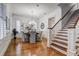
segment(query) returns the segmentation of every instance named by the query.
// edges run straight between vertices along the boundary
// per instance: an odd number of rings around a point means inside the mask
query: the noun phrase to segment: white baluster
[[[72,56],[76,55],[76,51],[75,44],[75,28],[69,28],[68,31],[68,45],[67,54],[68,56]]]

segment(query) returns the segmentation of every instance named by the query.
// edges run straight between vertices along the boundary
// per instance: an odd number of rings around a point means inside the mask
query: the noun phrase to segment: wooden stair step
[[[76,22],[78,20],[74,19],[76,20],[72,20],[71,22]]]
[[[51,42],[54,44],[58,46],[60,46],[64,48],[67,48],[67,45],[65,45],[55,42]]]
[[[52,43],[51,46],[52,48],[66,55],[67,53],[67,49],[63,48]]]
[[[67,37],[69,36],[66,34],[56,34],[56,36],[60,36]]]
[[[60,30],[61,31],[66,31],[67,32],[69,30],[62,30],[64,29]]]
[[[79,56],[79,48],[77,48],[76,55]]]
[[[67,32],[63,31],[59,31],[58,33],[69,34]]]
[[[79,37],[77,38],[78,40],[79,38]]]
[[[67,27],[64,27],[64,29],[67,29]]]
[[[79,47],[79,43],[76,43],[76,46]]]
[[[78,40],[77,38],[76,43],[79,43],[79,39]]]
[[[69,23],[71,24],[75,24],[75,22],[73,23]]]
[[[75,43],[76,49],[79,48],[79,43]]]
[[[69,40],[66,38],[58,37],[54,37],[54,38],[67,41]]]
[[[73,28],[75,26],[73,25],[71,26],[67,26]]]
[[[68,36],[68,34],[62,33],[57,32],[56,34],[60,35],[64,35]]]
[[[71,23],[75,23],[75,21],[71,21],[73,22],[69,22]]]
[[[57,35],[54,37],[64,38],[62,39],[67,39],[69,37],[61,36],[57,36]]]
[[[72,24],[76,23],[75,22],[71,22],[66,25]]]
[[[73,22],[69,24],[70,26],[70,24],[73,25],[76,23],[74,22],[73,24]]]
[[[66,27],[69,27],[74,26],[74,23],[72,26],[71,24]]]
[[[53,40],[52,41],[52,42],[56,42],[60,44],[66,45],[67,47],[67,41],[65,44],[63,41],[55,40],[57,39]]]
[[[61,29],[63,30],[59,30],[62,31],[67,31],[69,29]]]
[[[67,44],[67,41],[58,39],[54,39],[56,40]]]
[[[70,24],[67,26],[73,26],[75,24]]]
[[[75,54],[78,56],[79,56],[79,53]]]

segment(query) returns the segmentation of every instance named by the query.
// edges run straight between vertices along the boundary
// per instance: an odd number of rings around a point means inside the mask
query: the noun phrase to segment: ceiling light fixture
[[[35,5],[38,7],[39,7],[39,4]]]
[[[45,16],[47,13],[44,13]]]

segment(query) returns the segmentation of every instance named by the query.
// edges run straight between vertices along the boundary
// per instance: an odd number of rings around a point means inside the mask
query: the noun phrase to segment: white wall
[[[43,31],[43,36],[47,38],[48,38],[49,29],[48,28],[48,19],[52,17],[55,17],[55,20],[54,25],[61,17],[61,8],[60,7],[56,7],[56,9],[51,12],[51,13],[46,15],[40,19],[39,20],[39,31]],[[42,30],[40,27],[42,22],[45,24],[45,28]]]
[[[20,21],[22,25],[28,26],[28,22],[32,21],[33,19],[37,24],[38,22],[38,18],[34,18],[27,16],[23,16],[14,14],[12,17],[14,21],[15,19],[15,23],[17,19],[18,20]]]
[[[38,18],[34,18],[30,16],[25,15],[27,16],[13,14],[12,17],[14,24],[12,25],[15,25],[14,27],[16,27],[16,25],[15,26],[17,19],[19,22],[20,20],[20,25],[23,25],[23,29],[21,26],[21,30],[24,30],[26,26],[27,27],[28,26],[30,21],[34,20],[36,23],[37,29],[38,31],[38,26],[39,20],[38,22],[39,19]],[[21,37],[21,35],[16,35],[19,37]],[[19,34],[21,34],[20,32]]]
[[[13,25],[12,18],[12,13],[11,9],[12,9],[10,4],[4,4],[6,7],[6,17],[7,15],[10,20],[10,28],[9,33],[8,31],[5,38],[4,36],[4,38],[0,40],[0,55],[4,55],[5,52],[8,47],[10,42],[12,38],[12,30],[13,28],[12,23]]]

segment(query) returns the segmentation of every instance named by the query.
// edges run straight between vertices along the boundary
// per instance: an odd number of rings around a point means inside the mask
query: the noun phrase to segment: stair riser
[[[57,39],[68,41],[68,40],[63,38],[55,37]]]
[[[67,31],[67,29],[61,29],[63,30],[59,30],[62,31]]]
[[[67,48],[62,47],[52,43],[51,45],[52,45],[62,50],[67,51]]]
[[[68,42],[64,40],[54,39],[57,41],[62,42],[66,44],[68,43]]]
[[[67,35],[55,35],[58,36],[69,37]]]
[[[79,44],[79,41],[77,41],[75,42]]]
[[[67,43],[62,42],[54,40],[51,42],[56,42],[62,44],[62,45],[66,45],[67,47]]]
[[[79,46],[76,46],[76,49],[79,48]]]
[[[66,32],[59,32],[57,33],[64,34],[69,34]]]

